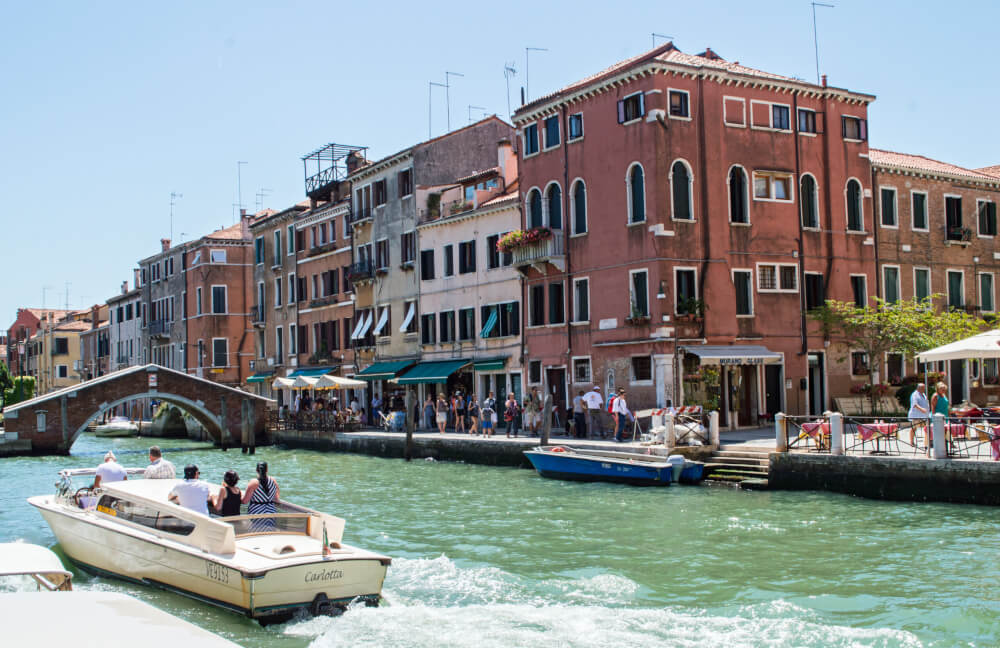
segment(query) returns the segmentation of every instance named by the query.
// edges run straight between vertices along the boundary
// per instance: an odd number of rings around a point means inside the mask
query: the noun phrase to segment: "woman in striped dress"
[[[259,462],[257,466],[257,478],[250,481],[243,495],[242,503],[247,504],[247,515],[261,515],[277,513],[276,504],[279,499],[279,488],[276,480],[268,476],[268,466],[266,462]],[[256,532],[273,531],[276,526],[274,518],[259,518],[251,521],[250,530]]]

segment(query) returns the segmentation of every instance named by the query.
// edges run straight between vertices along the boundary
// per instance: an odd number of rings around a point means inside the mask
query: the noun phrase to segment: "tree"
[[[5,362],[0,361],[0,409],[6,406],[6,391],[13,386],[13,380],[10,374],[7,366]]]
[[[874,373],[878,365],[876,359],[891,351],[911,357],[920,352],[974,335],[987,328],[988,323],[962,310],[935,311],[932,301],[942,295],[932,295],[924,300],[901,300],[891,304],[876,296],[874,303],[861,308],[851,302],[827,301],[825,306],[810,312],[810,317],[819,323],[825,335],[835,334],[851,341],[851,345],[864,351],[868,358],[869,397],[873,413],[877,405],[877,391],[874,387]]]
[[[21,376],[13,378],[11,387],[4,391],[4,407],[23,401],[31,399],[34,395],[36,383],[34,377],[30,376]]]

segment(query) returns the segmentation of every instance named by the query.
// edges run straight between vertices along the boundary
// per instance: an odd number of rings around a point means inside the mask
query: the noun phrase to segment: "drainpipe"
[[[562,142],[563,156],[563,173],[565,192],[561,207],[570,205],[571,188],[569,184],[568,173],[568,122],[566,104],[562,103],[560,107],[563,132]],[[568,209],[564,209],[563,228],[564,252],[566,268],[565,274],[568,291],[564,299],[564,304],[569,303],[576,304],[571,300],[566,298],[572,293],[573,287],[570,269],[570,253],[568,244],[570,225],[569,220],[572,216]],[[565,313],[565,325],[567,350],[566,354],[567,362],[567,385],[571,384],[573,367],[572,366],[572,328],[570,324],[572,313],[572,308],[570,312]],[[568,403],[570,394],[566,393]],[[564,386],[568,393],[568,388]]]
[[[877,227],[877,221],[876,206],[880,204],[875,198],[879,193],[879,187],[875,170],[870,163],[869,159],[871,177],[872,195],[872,229],[874,253],[875,271],[874,281],[877,297],[882,298],[881,282],[879,280],[881,273],[879,263],[879,227]],[[864,195],[864,191],[862,186],[860,199],[863,207]],[[929,226],[930,211],[928,207],[927,212]]]
[[[701,188],[703,256],[702,265],[699,281],[699,296],[704,300],[705,293],[704,289],[709,265],[711,236],[708,220],[708,174],[707,167],[706,142],[707,138],[706,127],[704,93],[704,76],[700,75],[698,79],[698,101],[699,162],[700,174],[702,179]],[[706,339],[707,319],[707,309],[703,311],[702,336]],[[668,174],[672,173],[672,168],[668,168]],[[694,211],[692,206],[692,216],[694,216]],[[677,352],[675,347],[675,357]]]
[[[805,303],[805,275],[804,234],[801,214],[802,204],[800,174],[800,154],[797,118],[797,95],[793,95],[792,115],[790,119],[795,118],[795,126],[793,131],[795,156],[795,181],[797,185],[793,190],[796,190],[798,213],[796,217],[798,227],[797,250],[800,270],[799,274],[800,320],[800,338],[801,346],[800,355],[808,354],[807,325]]]

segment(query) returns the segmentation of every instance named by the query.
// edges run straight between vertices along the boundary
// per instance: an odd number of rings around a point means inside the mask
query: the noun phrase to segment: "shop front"
[[[767,422],[776,413],[782,410],[783,356],[762,346],[681,346],[683,405],[701,405],[706,411],[719,410],[720,427],[732,429],[743,427],[756,427]]]

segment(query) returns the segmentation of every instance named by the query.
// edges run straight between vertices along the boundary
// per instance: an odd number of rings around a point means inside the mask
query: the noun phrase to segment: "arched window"
[[[528,201],[528,226],[532,228],[543,226],[543,220],[542,197],[541,193],[538,189],[534,189],[529,192]]]
[[[807,228],[819,228],[817,192],[815,179],[810,175],[807,174],[802,176],[800,183],[800,204],[802,227]]]
[[[677,161],[672,165],[671,179],[673,198],[673,218],[680,220],[693,220],[691,206],[691,176],[686,165],[681,161]]]
[[[614,369],[608,369],[606,375],[606,383],[605,385],[606,393],[610,395],[615,393],[615,376]]]
[[[646,221],[644,194],[644,176],[642,167],[638,164],[634,164],[630,169],[628,175],[629,223],[635,223]]]
[[[582,234],[587,232],[587,217],[586,194],[586,188],[583,180],[577,180],[573,186],[571,197],[573,221],[573,234]]]
[[[850,231],[864,231],[862,207],[862,191],[860,183],[855,178],[848,181],[846,190],[847,210],[847,229]]]
[[[557,183],[553,183],[548,187],[546,196],[547,200],[548,222],[550,228],[557,229],[562,229],[562,206],[561,189]]]
[[[747,179],[745,171],[740,167],[733,167],[730,172],[729,177],[730,221],[733,223],[749,223],[747,199]]]

